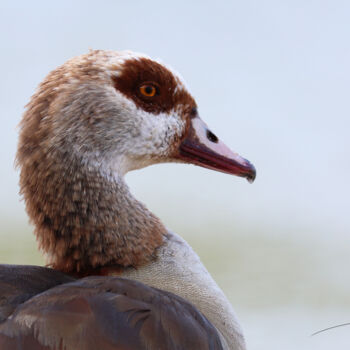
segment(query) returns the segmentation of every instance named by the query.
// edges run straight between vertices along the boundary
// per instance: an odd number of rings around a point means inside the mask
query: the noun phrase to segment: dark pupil
[[[145,89],[146,94],[152,94],[153,92],[153,87],[151,86],[146,86]]]

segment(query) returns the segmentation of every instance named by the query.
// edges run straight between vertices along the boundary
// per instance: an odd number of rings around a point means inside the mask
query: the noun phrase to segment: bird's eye
[[[145,84],[141,86],[140,86],[139,90],[142,95],[148,97],[152,97],[156,95],[157,91],[156,87],[150,84]]]

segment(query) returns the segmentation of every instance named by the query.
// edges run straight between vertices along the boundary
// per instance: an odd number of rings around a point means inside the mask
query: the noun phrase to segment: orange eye
[[[144,84],[146,85],[142,85],[139,89],[142,95],[146,96],[147,97],[151,97],[155,96],[157,91],[155,87],[154,86],[149,84]]]

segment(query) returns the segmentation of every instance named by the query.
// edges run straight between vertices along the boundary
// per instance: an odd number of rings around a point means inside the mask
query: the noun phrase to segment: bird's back
[[[102,349],[106,350],[179,349],[222,349],[220,337],[214,326],[193,306],[182,298],[171,293],[147,286],[139,282],[119,277],[105,276],[94,276],[76,279],[48,268],[29,266],[0,265],[0,350],[25,350],[89,350]]]

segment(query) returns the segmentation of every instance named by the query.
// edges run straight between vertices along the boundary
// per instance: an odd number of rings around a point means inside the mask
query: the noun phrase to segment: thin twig
[[[346,323],[345,323],[330,327],[324,329],[316,332],[312,334],[310,335],[313,336],[326,331],[340,327],[346,326],[350,325],[350,322]]]

